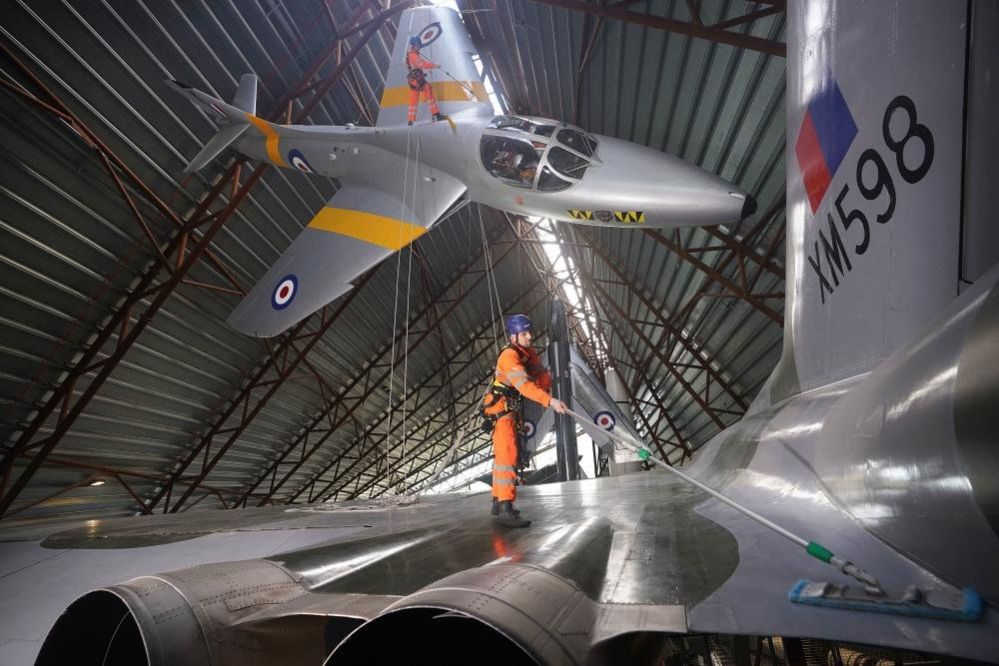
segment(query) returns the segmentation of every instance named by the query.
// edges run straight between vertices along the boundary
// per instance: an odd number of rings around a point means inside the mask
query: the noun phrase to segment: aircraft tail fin
[[[236,92],[231,105],[244,112],[252,115],[256,115],[257,84],[257,77],[253,74],[244,74],[241,78]]]
[[[252,74],[244,74],[241,79],[231,105],[187,85],[174,80],[166,80],[167,85],[186,97],[197,106],[207,111],[214,120],[222,125],[218,133],[211,138],[182,172],[187,173],[198,171],[244,134],[251,127],[250,118],[255,116],[257,77]]]
[[[494,112],[484,85],[472,58],[478,54],[458,13],[449,8],[424,6],[406,10],[400,17],[399,27],[384,85],[377,123],[380,127],[404,125],[407,121],[413,85],[428,84],[441,114],[447,117],[461,114],[492,116]],[[431,101],[425,93],[419,93],[414,109],[416,122],[420,122],[430,119],[433,113]],[[411,59],[408,54],[413,46],[417,46],[415,56]]]

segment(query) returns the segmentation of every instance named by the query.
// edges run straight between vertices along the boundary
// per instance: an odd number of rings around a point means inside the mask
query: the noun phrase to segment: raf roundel
[[[523,432],[524,436],[528,438],[532,437],[535,433],[536,429],[535,423],[529,419],[525,419],[523,423]]]
[[[306,173],[315,173],[314,170],[307,161],[302,153],[297,149],[294,149],[289,152],[288,157],[289,163],[299,170]]]
[[[595,424],[601,428],[608,431],[612,430],[616,424],[616,419],[612,413],[608,411],[600,411],[595,414],[593,419]]]
[[[272,294],[272,307],[277,310],[282,310],[288,307],[294,299],[297,293],[298,285],[298,281],[296,275],[287,275],[279,281]]]
[[[442,33],[442,28],[439,22],[433,22],[421,30],[418,35],[421,43],[421,47],[425,47],[438,39]]]

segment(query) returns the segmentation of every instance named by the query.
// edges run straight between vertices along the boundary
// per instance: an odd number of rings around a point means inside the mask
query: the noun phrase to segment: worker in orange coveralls
[[[414,36],[409,41],[410,45],[406,57],[406,64],[409,69],[407,80],[409,87],[408,125],[412,125],[416,117],[417,107],[421,93],[429,104],[431,113],[435,121],[446,120],[446,116],[440,113],[438,105],[430,83],[426,78],[425,69],[437,69],[438,65],[423,59],[420,54],[421,42],[420,37]]]
[[[531,321],[526,315],[516,314],[506,318],[505,327],[509,342],[499,354],[494,379],[483,398],[482,412],[488,424],[492,424],[494,459],[492,482],[493,500],[492,511],[501,525],[518,528],[530,526],[530,521],[521,518],[513,503],[516,498],[516,471],[518,460],[518,434],[521,428],[519,406],[523,396],[563,414],[567,406],[560,400],[551,396],[551,377],[532,345]]]

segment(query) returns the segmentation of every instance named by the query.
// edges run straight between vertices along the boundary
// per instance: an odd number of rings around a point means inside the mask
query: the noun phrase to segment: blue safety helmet
[[[409,39],[409,45],[419,48],[423,45],[419,36],[414,36]]]
[[[529,317],[523,314],[516,314],[506,317],[505,322],[505,329],[508,335],[516,335],[521,333],[530,331],[532,328],[532,323]]]

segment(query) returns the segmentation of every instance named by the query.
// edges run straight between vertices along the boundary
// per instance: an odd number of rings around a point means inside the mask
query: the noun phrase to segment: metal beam
[[[571,10],[583,12],[604,18],[618,20],[699,38],[782,57],[786,57],[786,44],[744,34],[728,32],[722,29],[674,20],[669,18],[636,12],[614,7],[606,7],[580,0],[533,0],[534,2],[552,5]]]
[[[724,287],[734,295],[743,300],[783,327],[783,316],[764,303],[762,299],[729,280],[716,269],[706,264],[684,248],[680,240],[678,231],[674,229],[673,238],[669,238],[658,230],[645,229],[644,233],[672,251],[679,257],[692,265],[713,280]]]
[[[784,205],[784,196],[778,198],[767,212],[760,218],[743,238],[741,242],[748,245],[772,223],[783,209]],[[671,318],[679,329],[683,329],[697,302],[708,295],[708,288],[712,286],[710,282],[706,282],[688,299],[687,303],[676,310]],[[754,288],[763,271],[762,267],[769,263],[778,245],[772,241],[767,251],[767,260],[757,266],[756,272],[746,284],[746,288],[749,292]],[[678,341],[674,338],[670,341],[670,332],[666,331],[660,338],[657,346],[666,348],[666,354],[671,357]],[[734,250],[715,264],[715,268],[719,273],[724,270],[734,261],[738,258]]]
[[[655,347],[653,341],[640,330],[630,319],[627,312],[595,281],[591,283],[605,312],[613,310],[646,345],[655,357],[661,362],[663,366],[716,424],[722,429],[727,425],[721,420],[713,408],[673,365],[671,361],[663,354],[661,350]]]
[[[662,307],[651,302],[629,279],[622,269],[610,257],[588,233],[579,233],[586,241],[591,251],[603,261],[606,266],[626,284],[631,292],[663,328],[667,330],[700,365],[700,369],[721,386],[744,411],[749,406],[742,397],[720,373],[713,368],[711,361],[693,340],[688,337],[681,328],[677,327],[671,320],[662,314]],[[595,280],[591,274],[588,279]]]

